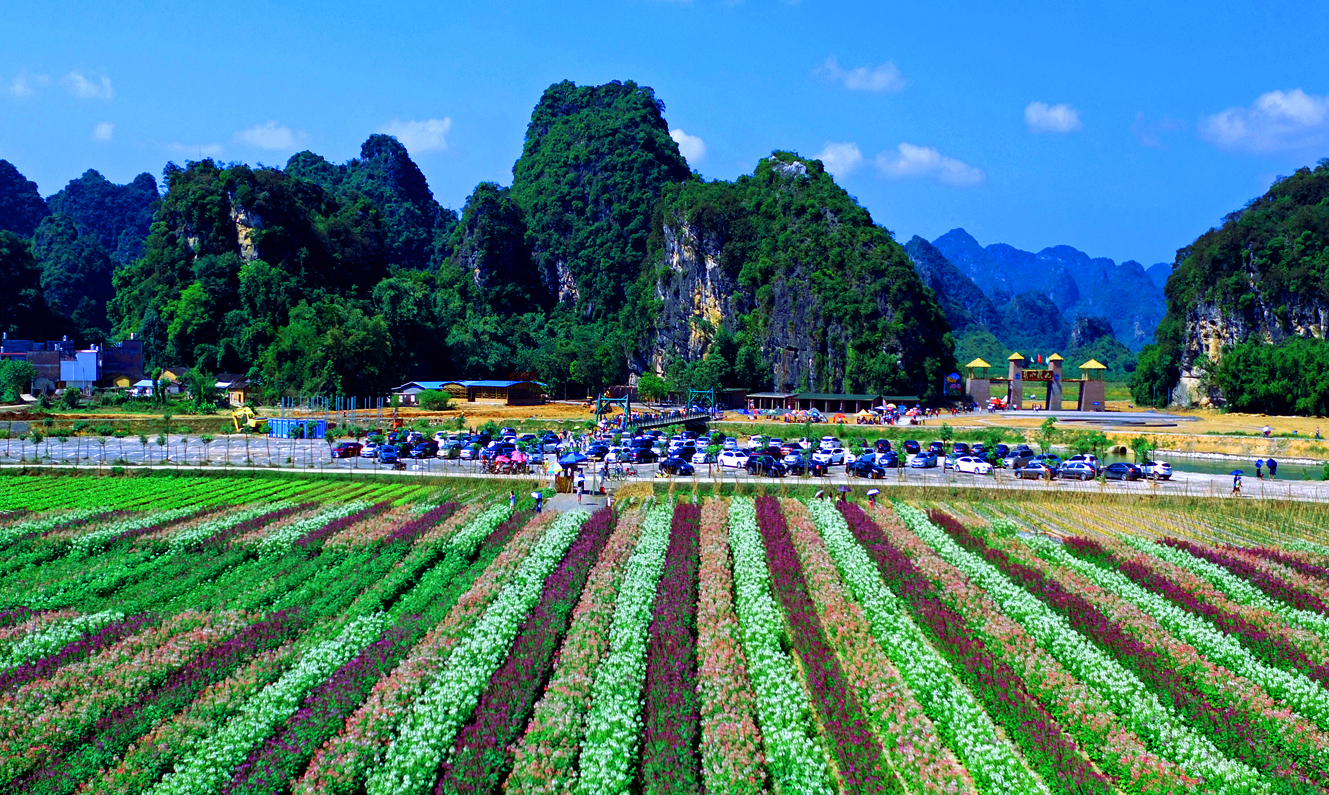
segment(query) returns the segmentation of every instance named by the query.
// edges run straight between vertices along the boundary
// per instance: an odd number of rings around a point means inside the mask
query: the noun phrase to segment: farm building
[[[417,405],[419,393],[426,391],[446,391],[458,402],[475,402],[511,405],[539,405],[545,402],[544,386],[535,381],[483,380],[455,380],[451,381],[413,381],[394,388],[391,393],[399,397],[403,405]]]

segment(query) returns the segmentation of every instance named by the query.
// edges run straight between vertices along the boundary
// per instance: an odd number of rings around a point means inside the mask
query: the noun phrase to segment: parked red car
[[[332,449],[331,453],[332,459],[358,457],[362,449],[362,445],[357,442],[351,442],[342,442]]]

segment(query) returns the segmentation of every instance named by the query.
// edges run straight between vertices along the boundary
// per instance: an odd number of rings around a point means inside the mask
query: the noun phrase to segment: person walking
[[[1231,494],[1234,496],[1240,496],[1241,490],[1241,470],[1237,470],[1233,472],[1233,485]]]
[[[515,490],[510,490],[510,506],[515,512],[516,499],[515,494]]]
[[[1257,479],[1263,479],[1263,475],[1262,468],[1265,463],[1263,459],[1257,459],[1255,463],[1256,469]]]
[[[1276,478],[1277,462],[1271,458],[1266,460],[1266,465],[1269,470],[1269,475],[1271,480]]]
[[[541,492],[537,491],[532,493],[532,498],[535,499],[535,511],[538,515],[542,512],[543,502],[543,496]]]
[[[582,504],[585,491],[585,477],[584,472],[579,469],[578,471],[576,484],[578,500],[578,504]]]

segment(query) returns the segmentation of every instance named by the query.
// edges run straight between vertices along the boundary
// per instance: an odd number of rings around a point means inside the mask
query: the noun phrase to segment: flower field
[[[1329,546],[1319,541],[1314,511],[1282,517],[1223,505],[1020,501],[900,501],[871,506],[765,495],[699,499],[635,498],[607,507],[542,512],[481,481],[453,485],[215,478],[0,479],[0,792],[76,795],[267,793],[407,795],[511,792],[592,795],[883,793],[1022,795],[1026,793],[1329,793]]]

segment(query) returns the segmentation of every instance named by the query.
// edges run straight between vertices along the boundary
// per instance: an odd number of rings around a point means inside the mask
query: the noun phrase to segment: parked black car
[[[878,479],[884,477],[886,473],[884,468],[866,456],[857,459],[847,467],[848,474],[859,477]]]
[[[971,451],[969,444],[962,442],[954,442],[952,448],[952,452],[961,455],[969,455]]]
[[[1107,465],[1104,469],[1103,474],[1105,479],[1130,481],[1142,479],[1144,475],[1143,471],[1135,465],[1125,462],[1118,462]]]
[[[884,439],[877,439],[873,444],[874,451],[879,452],[888,452],[893,449],[889,440],[882,438]]]
[[[907,463],[894,451],[888,451],[878,455],[876,459],[876,464],[884,468],[897,468],[904,467]]]
[[[945,444],[939,440],[931,442],[928,448],[930,451],[936,454],[940,457],[943,457],[945,453]]]
[[[624,460],[630,463],[638,464],[656,462],[659,458],[658,454],[648,446],[630,448],[624,455]]]
[[[819,477],[827,475],[828,470],[825,464],[811,460],[809,456],[804,456],[796,463],[792,464],[787,467],[788,474],[800,476],[807,475]]]
[[[410,457],[419,459],[436,457],[438,450],[438,446],[435,442],[429,441],[422,441],[410,450]]]
[[[597,443],[590,446],[586,449],[585,454],[590,460],[602,460],[609,451],[610,448],[606,445]]]
[[[780,461],[769,455],[762,454],[750,457],[745,468],[750,475],[761,475],[775,477],[783,476],[786,472],[786,468]]]
[[[694,468],[691,463],[681,458],[674,457],[665,460],[659,464],[660,470],[671,475],[679,475],[686,476],[694,474]]]
[[[907,457],[921,452],[921,447],[919,442],[915,440],[906,440],[904,443],[904,449]]]

